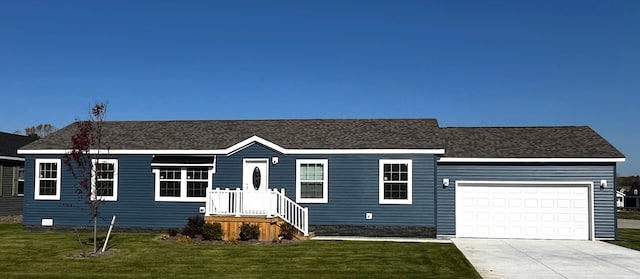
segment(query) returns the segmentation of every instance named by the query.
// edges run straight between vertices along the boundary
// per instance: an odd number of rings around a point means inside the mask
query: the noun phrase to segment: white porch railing
[[[264,192],[248,191],[243,191],[240,189],[223,189],[217,188],[207,192],[206,207],[206,216],[219,215],[244,216],[248,215],[273,216],[279,217],[299,230],[306,236],[308,236],[308,208],[301,206],[285,196],[285,189],[280,191],[273,189]]]

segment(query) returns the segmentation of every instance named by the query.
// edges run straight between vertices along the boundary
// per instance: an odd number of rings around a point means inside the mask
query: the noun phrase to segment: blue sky
[[[11,132],[41,123],[62,127],[79,118],[85,119],[93,102],[102,101],[109,103],[108,120],[230,119],[317,118],[437,118],[442,126],[512,126],[589,125],[604,136],[627,156],[627,162],[618,165],[622,175],[640,174],[640,1],[332,1],[0,1],[0,131]]]

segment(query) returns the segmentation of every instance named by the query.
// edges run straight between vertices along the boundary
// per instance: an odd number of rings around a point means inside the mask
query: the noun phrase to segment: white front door
[[[258,215],[267,214],[268,206],[268,200],[269,196],[267,195],[268,187],[268,179],[269,175],[268,173],[269,159],[244,159],[243,166],[243,210],[245,214],[256,214]]]

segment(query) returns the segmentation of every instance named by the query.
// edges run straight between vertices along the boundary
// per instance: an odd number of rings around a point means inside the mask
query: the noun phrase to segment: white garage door
[[[563,182],[547,183],[472,181],[457,181],[456,186],[456,233],[458,237],[507,238],[546,239],[589,239],[590,233],[590,182],[570,183]]]

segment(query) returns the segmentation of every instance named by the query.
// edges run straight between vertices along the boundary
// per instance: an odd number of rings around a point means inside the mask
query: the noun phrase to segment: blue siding
[[[214,179],[214,187],[227,188],[233,188],[240,187],[242,178],[242,159],[247,158],[270,158],[274,156],[279,156],[279,163],[275,165],[269,164],[270,181],[270,187],[279,189],[284,188],[288,197],[295,201],[295,178],[296,174],[295,165],[296,159],[328,159],[329,170],[328,177],[328,204],[301,204],[309,208],[309,222],[313,225],[377,225],[400,226],[424,226],[431,227],[435,226],[434,184],[435,174],[435,156],[430,155],[283,155],[271,150],[260,144],[255,144],[229,156],[219,156],[217,160],[217,167]],[[379,159],[413,159],[413,205],[379,205]],[[373,220],[365,220],[365,212],[373,212]]]
[[[594,206],[595,238],[615,238],[616,234],[615,203],[615,165],[492,165],[470,165],[438,164],[438,186],[436,187],[438,203],[437,214],[437,235],[455,235],[455,180],[508,180],[573,181],[594,181]],[[441,182],[443,178],[450,178],[450,187],[442,187]],[[600,188],[600,180],[607,180],[608,187],[603,189]]]
[[[188,217],[198,215],[199,207],[204,206],[204,202],[154,202],[154,179],[150,165],[152,157],[148,155],[142,156],[127,155],[119,157],[119,175],[118,202],[106,202],[102,204],[100,225],[107,226],[112,215],[117,215],[116,226],[121,227],[147,227],[154,228],[181,227],[185,225]],[[28,155],[25,170],[25,211],[23,225],[40,225],[42,218],[54,218],[54,225],[73,226],[85,226],[91,224],[91,217],[81,197],[74,193],[77,184],[66,166],[62,165],[62,173],[61,182],[62,186],[61,197],[60,201],[50,201],[34,200],[34,168],[35,158]],[[48,158],[61,158],[49,156]],[[41,156],[37,158],[46,158]]]
[[[228,156],[217,156],[216,173],[213,179],[213,187],[234,188],[241,186],[242,178],[243,159],[279,157],[279,164],[269,164],[269,184],[271,188],[285,189],[288,197],[295,201],[295,163],[298,158],[328,159],[329,169],[329,204],[302,204],[309,207],[310,225],[355,225],[418,226],[435,227],[435,193],[434,189],[435,173],[435,157],[431,155],[333,155],[329,156],[313,155],[284,155],[257,143]],[[123,155],[113,157],[119,159],[119,175],[118,202],[104,202],[101,210],[104,220],[102,225],[106,225],[112,214],[117,216],[116,225],[122,227],[182,227],[189,216],[197,215],[199,207],[204,206],[204,202],[154,202],[154,179],[150,165],[153,156],[145,155]],[[25,205],[28,209],[24,217],[24,225],[40,225],[42,218],[54,218],[54,225],[79,226],[89,225],[91,221],[89,212],[83,203],[74,192],[76,188],[75,180],[65,166],[62,167],[62,189],[60,201],[37,201],[33,200],[34,190],[34,167],[35,157],[28,155],[25,173]],[[413,205],[378,205],[379,174],[378,169],[380,159],[413,159]],[[373,220],[365,220],[365,212],[373,212]],[[37,158],[62,158],[59,156],[40,156]]]

